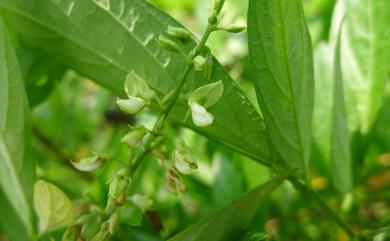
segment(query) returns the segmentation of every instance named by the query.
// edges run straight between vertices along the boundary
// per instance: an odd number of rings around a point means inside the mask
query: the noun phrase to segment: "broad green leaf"
[[[15,52],[12,46],[2,18],[0,16],[0,190],[7,199],[0,202],[0,209],[11,206],[14,210],[15,216],[8,219],[0,218],[4,221],[8,222],[7,225],[16,225],[21,232],[26,232],[27,235],[31,235],[33,231],[31,220],[30,204],[32,192],[32,184],[34,179],[35,169],[35,165],[34,161],[29,159],[26,152],[30,138],[30,129],[28,104],[20,71]],[[8,230],[11,237],[16,237],[21,235]]]
[[[39,219],[39,230],[41,234],[53,231],[67,226],[71,224],[74,220],[75,214],[74,209],[72,203],[66,195],[56,186],[48,182],[42,180],[38,180],[34,185],[34,207]]]
[[[311,123],[313,104],[313,66],[311,42],[300,0],[253,0],[249,1],[248,24],[249,47],[251,60],[257,75],[254,81],[258,99],[272,144],[282,158],[292,166],[307,169],[310,154],[311,128]]]
[[[390,57],[390,40],[388,19],[390,19],[390,1],[386,0],[343,0],[345,12],[345,31],[343,31],[341,46],[341,58],[342,70],[346,85],[351,89],[347,91],[352,93],[358,113],[359,121],[362,133],[369,132],[377,118],[378,113],[383,101],[386,83],[389,79],[390,67],[389,61]]]
[[[204,241],[206,240],[221,241],[237,240],[240,234],[246,230],[254,216],[261,206],[263,200],[267,198],[273,190],[281,184],[287,175],[283,174],[275,179],[268,182],[246,193],[234,201],[229,205],[217,211],[210,216],[191,227],[187,229],[170,239],[168,241]]]
[[[340,50],[340,38],[337,43],[334,59],[334,74],[332,119],[331,142],[331,163],[330,161],[331,168],[332,180],[337,189],[344,192],[350,191],[352,188],[352,173],[351,175],[352,168],[351,164],[350,141],[348,133],[345,102],[344,97],[343,77],[341,69]]]
[[[180,28],[180,24],[162,12],[143,0],[130,0],[126,1],[112,0],[99,1],[87,0],[83,1],[65,0],[50,1],[30,0],[0,0],[0,10],[14,28],[23,36],[27,36],[31,40],[35,39],[35,43],[58,60],[118,94],[123,94],[123,82],[127,74],[132,71],[147,81],[150,87],[162,93],[168,93],[181,75],[186,64],[186,59],[181,53],[173,53],[161,48],[157,40],[157,36],[167,29],[168,24]],[[221,80],[224,85],[224,91],[220,100],[209,110],[215,117],[214,123],[206,128],[198,128],[188,119],[184,125],[248,155],[265,161],[269,158],[267,142],[262,129],[263,121],[258,113],[235,83],[217,61],[213,60],[214,69],[211,78],[207,80],[203,78],[201,73],[191,71],[188,82],[187,89],[192,90],[203,85]],[[188,110],[187,104],[183,101],[173,112],[173,120],[182,123]],[[194,47],[194,42],[191,40],[183,46],[189,51]]]

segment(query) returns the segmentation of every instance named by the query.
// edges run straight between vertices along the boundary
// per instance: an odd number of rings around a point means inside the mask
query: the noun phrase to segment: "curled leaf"
[[[73,206],[71,202],[64,192],[63,192],[56,186],[48,182],[42,180],[38,180],[34,186],[34,191],[33,195],[34,199],[34,207],[39,219],[39,231],[41,234],[46,233],[65,227],[69,225],[73,222],[75,216]]]
[[[71,163],[76,169],[81,171],[88,172],[92,171],[100,167],[104,161],[104,159],[98,156],[94,156],[90,157],[84,158],[77,162],[75,162],[71,161]]]
[[[211,125],[213,122],[214,118],[212,114],[208,112],[207,111],[204,107],[196,103],[192,103],[190,107],[191,107],[192,119],[195,125],[201,127],[203,127]]]
[[[130,96],[129,99],[117,99],[116,103],[121,110],[129,114],[136,114],[142,110],[146,105],[146,103],[143,99],[136,97]]]

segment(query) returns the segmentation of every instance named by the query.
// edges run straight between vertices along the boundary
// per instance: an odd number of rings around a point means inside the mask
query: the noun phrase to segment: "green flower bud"
[[[94,156],[90,157],[84,158],[77,162],[75,162],[71,161],[71,164],[78,170],[85,172],[89,172],[94,170],[100,167],[104,161],[104,159],[98,156]]]
[[[136,206],[140,209],[142,210],[146,210],[150,209],[153,204],[153,200],[148,197],[144,195],[139,194],[135,194],[131,196],[130,199],[134,204]]]
[[[118,212],[114,212],[111,216],[108,221],[109,227],[109,233],[112,234],[114,233],[117,228],[118,230],[119,220],[120,222],[119,218],[119,214]]]
[[[191,174],[195,171],[197,170],[197,165],[195,161],[193,159],[191,151],[189,147],[185,145],[183,141],[179,141],[176,145],[176,148],[174,152],[174,165],[175,167],[180,173],[185,174]]]
[[[126,197],[127,189],[131,181],[130,177],[128,175],[128,171],[123,169],[117,172],[117,176],[115,178],[110,184],[108,196],[109,196],[108,207],[117,206],[122,206],[124,205],[126,201]]]
[[[218,21],[218,17],[214,14],[212,15],[208,18],[208,23],[211,25],[216,25]]]
[[[186,40],[191,38],[191,36],[190,32],[183,28],[178,27],[168,26],[166,33],[172,37],[179,39]]]
[[[188,104],[190,105],[195,102],[201,105],[205,108],[207,108],[213,105],[219,100],[223,93],[223,89],[224,89],[222,81],[217,82],[202,86],[192,92],[189,97]]]
[[[246,30],[246,25],[242,24],[239,24],[235,23],[237,24],[232,24],[226,27],[220,27],[217,29],[222,30],[223,30],[227,32],[234,33],[239,33]]]
[[[143,139],[147,132],[144,126],[138,126],[136,127],[132,127],[130,131],[123,137],[122,136],[121,142],[127,144],[129,148],[133,149],[138,148],[142,145],[142,143]]]
[[[105,221],[101,226],[100,230],[95,234],[91,240],[92,241],[104,241],[108,239],[110,235],[110,225],[108,221]]]
[[[124,83],[124,88],[129,98],[132,97],[142,98],[144,100],[148,101],[152,99],[155,95],[155,93],[148,85],[146,81],[139,76],[133,71],[126,76],[126,79]]]
[[[194,67],[196,71],[203,71],[204,67],[204,66],[206,63],[206,59],[202,56],[199,55],[197,56],[193,59]]]
[[[173,41],[169,39],[163,35],[160,35],[158,39],[161,46],[166,49],[171,51],[178,52],[180,49],[180,47]]]
[[[116,102],[119,108],[123,111],[129,114],[136,114],[142,110],[146,105],[146,103],[143,99],[136,97],[131,97],[130,95],[129,99],[120,99],[118,98]]]

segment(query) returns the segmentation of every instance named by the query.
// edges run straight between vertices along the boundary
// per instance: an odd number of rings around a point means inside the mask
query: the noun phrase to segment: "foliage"
[[[0,240],[90,240],[94,241],[113,240],[213,240],[387,240],[390,236],[389,176],[390,156],[390,96],[389,77],[390,39],[389,34],[390,2],[386,0],[310,0],[198,0],[175,1],[157,0],[0,0]]]

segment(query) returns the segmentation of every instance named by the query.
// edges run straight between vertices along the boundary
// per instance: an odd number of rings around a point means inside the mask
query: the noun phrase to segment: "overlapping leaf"
[[[0,8],[10,24],[23,36],[28,36],[30,40],[35,40],[36,44],[59,60],[102,85],[118,93],[123,93],[122,84],[128,72],[133,70],[159,92],[166,93],[170,90],[181,75],[186,63],[184,56],[178,53],[171,53],[161,48],[156,40],[156,36],[164,31],[168,25],[179,26],[176,21],[143,0],[131,0],[127,1],[119,0],[100,1],[50,0],[46,1],[34,0],[0,0]],[[205,84],[222,80],[225,88],[222,98],[210,110],[216,119],[210,127],[199,129],[188,121],[184,124],[210,137],[249,155],[263,160],[268,159],[268,147],[262,129],[262,119],[234,82],[218,63],[214,60],[214,69],[210,80],[205,80],[200,73],[190,73],[188,88],[193,89]],[[184,102],[174,112],[174,117],[176,121],[182,122],[186,113],[186,106]],[[194,42],[190,40],[185,46],[188,52],[194,46]]]
[[[7,222],[7,227],[12,227],[12,230],[7,229],[7,233],[13,238],[20,237],[22,231],[27,236],[31,234],[33,230],[31,222],[31,217],[30,204],[32,192],[32,186],[35,170],[35,165],[33,160],[29,160],[26,151],[28,145],[30,130],[28,106],[23,83],[15,52],[10,42],[8,34],[2,19],[0,17],[0,187],[2,195],[6,199],[0,202],[0,210],[3,210],[1,220],[1,222]],[[7,214],[12,213],[12,216],[6,216]],[[11,208],[15,210],[5,210]]]
[[[310,153],[311,123],[313,104],[313,86],[314,80],[311,43],[303,12],[301,0],[252,0],[249,2],[248,23],[249,46],[251,59],[258,78],[253,80],[255,84],[258,99],[272,143],[280,156],[292,166],[296,167],[307,168]]]
[[[372,127],[377,117],[378,112],[383,102],[385,87],[389,79],[390,67],[389,61],[390,57],[390,37],[388,31],[389,27],[388,22],[390,18],[390,1],[384,0],[343,0],[345,12],[345,23],[341,45],[341,58],[342,70],[346,83],[349,89],[345,90],[352,93],[358,113],[359,121],[362,133],[367,133]]]
[[[266,183],[241,196],[241,197],[234,201],[229,205],[219,210],[210,216],[172,238],[168,241],[207,241],[205,240],[221,241],[238,240],[240,234],[244,232],[248,226],[261,205],[263,200],[268,197],[271,192],[282,183],[286,177],[286,173],[277,178]]]
[[[340,190],[344,192],[350,191],[352,188],[352,177],[351,170],[352,172],[350,146],[347,123],[345,102],[344,95],[343,78],[341,69],[340,50],[340,36],[337,42],[334,60],[334,73],[333,96],[332,126],[330,143],[331,141],[331,156],[330,160],[332,179],[336,187]]]

